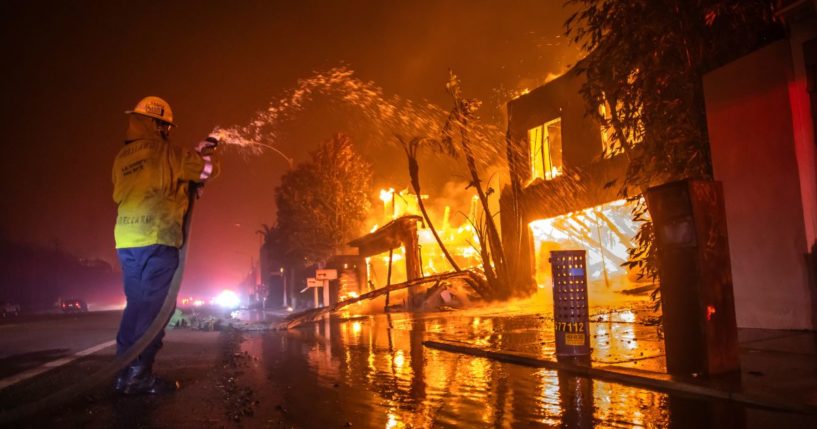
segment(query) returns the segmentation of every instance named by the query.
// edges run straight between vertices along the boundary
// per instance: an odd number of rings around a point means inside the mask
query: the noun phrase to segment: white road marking
[[[56,368],[67,364],[77,359],[91,354],[116,344],[116,340],[111,340],[78,352],[70,356],[54,360],[46,363],[38,367],[19,373],[0,380],[0,390],[4,389],[10,386]]]

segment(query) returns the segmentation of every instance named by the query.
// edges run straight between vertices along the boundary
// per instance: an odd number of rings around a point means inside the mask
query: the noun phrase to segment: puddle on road
[[[547,355],[552,352],[552,336],[548,338],[547,319],[536,315],[477,315],[427,314],[415,319],[405,313],[345,319],[333,318],[289,331],[247,335],[241,349],[258,358],[256,367],[249,374],[261,399],[256,415],[261,419],[275,417],[297,427],[379,427],[383,428],[422,427],[668,427],[744,427],[749,416],[780,423],[779,414],[750,410],[725,402],[696,400],[561,374],[554,371],[517,366],[423,347],[422,340],[440,338]],[[608,348],[602,355],[614,361],[628,351]],[[637,340],[617,332],[606,332],[625,344]],[[613,324],[624,330],[625,325]]]

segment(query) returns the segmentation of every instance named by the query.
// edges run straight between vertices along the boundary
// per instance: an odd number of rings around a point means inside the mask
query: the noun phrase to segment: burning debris
[[[618,200],[613,202],[546,219],[535,220],[529,224],[534,240],[536,264],[536,277],[538,288],[544,288],[550,281],[551,273],[547,260],[550,250],[587,249],[588,280],[592,289],[601,291],[605,289],[624,290],[631,288],[637,281],[638,273],[628,271],[623,265],[627,259],[627,251],[633,244],[633,239],[639,227],[639,223],[632,221],[631,208],[625,200]]]
[[[380,288],[353,298],[331,305],[304,311],[290,316],[274,326],[275,329],[288,329],[317,320],[326,315],[331,314],[351,305],[381,297],[391,293],[414,287],[429,286],[430,293],[426,292],[425,300],[433,299],[436,293],[442,294],[443,290],[450,290],[446,297],[449,303],[453,303],[453,299],[462,300],[470,294],[455,295],[453,291],[462,290],[463,284],[475,291],[486,291],[484,277],[478,271],[466,271],[432,275]]]
[[[450,155],[464,152],[472,175],[470,187],[474,188],[481,203],[485,205],[492,189],[484,187],[476,173],[477,165],[484,165],[495,160],[503,134],[499,128],[472,121],[461,133],[467,140],[453,139],[444,132],[447,127],[459,126],[465,117],[448,115],[449,121],[445,121],[446,111],[429,103],[417,103],[397,97],[386,97],[381,89],[372,83],[359,80],[351,70],[342,67],[316,73],[309,78],[300,80],[297,86],[256,115],[255,119],[245,126],[215,129],[213,133],[221,141],[244,149],[249,153],[260,153],[267,149],[276,150],[275,143],[279,135],[281,125],[303,110],[316,95],[330,96],[365,113],[371,123],[373,136],[381,141],[395,142],[394,135],[413,135],[430,136],[417,138],[408,143],[400,141],[407,154],[416,154],[417,143],[422,141],[437,142],[438,149],[432,152]],[[478,213],[491,211],[485,210],[472,211],[469,224],[448,235],[453,239],[455,235],[471,235],[462,240],[465,244],[459,253],[465,260],[466,266],[477,267],[490,279],[495,278],[493,263],[485,263],[493,255],[501,255],[498,233],[491,216]],[[420,276],[443,271],[448,264],[457,272],[461,269],[447,248],[425,208],[416,172],[420,169],[415,158],[409,155],[410,170],[413,174],[412,185],[416,197],[412,205],[423,214],[424,224],[422,235],[424,242],[418,245],[424,248],[426,255],[417,255],[423,261],[416,264]],[[396,254],[391,250],[385,275],[387,285],[392,282],[391,268],[394,261],[408,257],[404,249]],[[487,233],[491,236],[490,251],[482,246],[487,240],[479,235],[483,232],[480,225],[488,225]],[[383,273],[374,272],[370,258],[366,262],[372,277],[382,284]],[[445,260],[436,257],[437,250],[426,241],[430,233]],[[396,197],[399,193],[391,192],[393,219],[396,214]],[[394,279],[409,279],[406,273],[395,273]],[[469,108],[462,113],[473,116],[473,109]],[[444,224],[450,215],[449,210],[444,216]],[[483,261],[475,264],[474,255]],[[350,291],[358,294],[363,291]]]
[[[442,202],[426,208],[426,216],[420,216],[422,200],[431,200],[430,195],[422,194],[418,197],[406,190],[396,191],[392,189],[379,190],[384,209],[382,214],[373,213],[369,221],[373,226],[370,231],[373,234],[395,220],[409,216],[414,216],[416,222],[421,276],[449,271],[452,267],[442,248],[438,243],[429,225],[437,226],[436,232],[456,265],[456,269],[478,268],[481,264],[474,246],[479,244],[479,238],[475,232],[474,226],[469,223],[466,218],[472,217],[476,211],[476,201],[465,194],[465,202],[460,195],[451,195],[452,199],[442,198],[434,200]],[[381,252],[369,255],[370,251],[366,252],[369,277],[377,284],[383,284],[388,270],[388,248]],[[395,264],[392,269],[392,278],[397,281],[407,280],[406,273],[401,264]],[[406,257],[406,250],[400,246],[392,256],[392,262],[403,261]],[[452,204],[467,204],[469,208],[460,211]],[[451,216],[452,211],[459,212],[460,216]],[[454,223],[457,217],[461,218],[460,223]],[[460,182],[459,186],[464,187]]]

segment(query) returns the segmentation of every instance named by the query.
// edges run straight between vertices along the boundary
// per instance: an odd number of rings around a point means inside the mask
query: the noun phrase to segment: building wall
[[[817,0],[810,8],[803,8],[797,15],[786,17],[789,27],[789,37],[793,68],[793,73],[789,85],[789,94],[792,108],[795,142],[801,186],[801,195],[804,206],[804,214],[807,240],[811,245],[812,267],[815,266],[814,254],[817,250],[817,144],[815,144],[815,119],[817,119],[817,71]],[[817,315],[815,315],[815,324],[817,324]]]
[[[810,247],[806,222],[810,203],[804,206],[802,198],[814,184],[810,182],[801,187],[801,180],[813,177],[813,171],[800,171],[814,162],[797,158],[805,152],[797,146],[803,144],[801,115],[793,110],[791,93],[793,66],[789,41],[783,40],[754,52],[706,75],[704,81],[708,126],[715,179],[723,181],[738,326],[777,329],[813,329],[812,307],[813,287],[808,259]]]
[[[524,158],[519,166],[511,166],[512,169],[519,169],[518,173],[525,180],[530,179],[530,172],[527,133],[529,129],[543,124],[551,120],[562,117],[562,127],[563,161],[566,168],[574,168],[586,166],[599,158],[602,152],[601,131],[598,124],[585,115],[585,104],[579,92],[583,79],[572,70],[564,75],[508,103],[508,128],[509,142]]]

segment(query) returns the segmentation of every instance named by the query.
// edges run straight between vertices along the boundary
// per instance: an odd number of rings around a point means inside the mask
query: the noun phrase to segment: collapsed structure
[[[418,223],[422,221],[421,216],[407,215],[395,219],[371,233],[350,242],[350,246],[358,249],[358,254],[362,258],[368,258],[388,251],[392,257],[394,249],[402,249],[405,262],[405,275],[406,281],[412,281],[422,277],[419,242],[418,237]],[[409,288],[406,301],[409,309],[414,300],[415,288]],[[390,265],[388,277],[386,281],[387,286],[392,283]],[[388,264],[393,262],[391,257]]]

